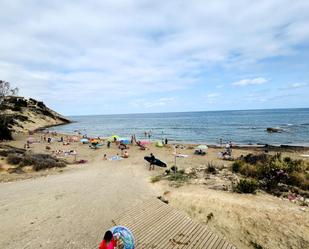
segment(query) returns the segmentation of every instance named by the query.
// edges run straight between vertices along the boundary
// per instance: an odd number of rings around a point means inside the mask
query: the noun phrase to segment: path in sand
[[[0,248],[12,249],[21,248],[96,248],[107,228],[112,225],[111,220],[129,207],[155,194],[147,182],[146,171],[136,169],[133,164],[122,165],[113,162],[102,165],[98,157],[92,163],[75,170],[69,170],[62,174],[16,182],[0,184]]]

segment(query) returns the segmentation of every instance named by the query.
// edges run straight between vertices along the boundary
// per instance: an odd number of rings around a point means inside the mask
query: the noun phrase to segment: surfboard
[[[167,167],[167,164],[158,159],[155,159],[152,163],[154,165],[161,167]],[[147,162],[151,163],[151,158],[150,156],[145,156],[144,158]]]

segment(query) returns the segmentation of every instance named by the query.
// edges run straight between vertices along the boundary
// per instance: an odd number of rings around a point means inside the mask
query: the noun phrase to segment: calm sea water
[[[151,139],[161,139],[167,137],[170,141],[181,142],[192,142],[214,144],[218,144],[221,137],[225,141],[231,141],[241,144],[254,144],[258,143],[279,144],[309,144],[309,108],[303,109],[287,109],[265,110],[222,111],[170,113],[144,114],[99,115],[87,116],[73,116],[68,118],[76,122],[67,125],[59,126],[50,129],[60,132],[67,133],[74,133],[74,130],[80,130],[90,136],[101,136],[105,137],[116,134],[122,137],[130,137],[131,134],[135,134],[140,139],[144,139],[144,132],[151,130],[152,134]],[[268,133],[265,131],[267,127],[279,127],[285,130],[281,133]]]

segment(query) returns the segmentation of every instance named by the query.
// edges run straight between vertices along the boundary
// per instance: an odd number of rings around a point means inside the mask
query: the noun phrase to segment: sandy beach
[[[71,164],[64,168],[60,168],[19,174],[9,174],[2,170],[0,176],[1,181],[0,194],[1,198],[0,207],[1,217],[0,248],[97,248],[105,230],[113,225],[112,219],[126,211],[133,205],[141,202],[146,199],[162,196],[169,201],[169,205],[187,214],[196,221],[207,225],[216,233],[224,237],[239,248],[252,248],[252,242],[256,242],[264,248],[309,248],[309,207],[303,207],[286,199],[279,198],[260,191],[256,195],[250,194],[239,194],[221,190],[223,186],[229,190],[229,177],[234,177],[229,170],[231,162],[218,159],[218,153],[223,149],[219,148],[209,148],[206,156],[193,155],[192,146],[188,145],[177,151],[189,156],[185,158],[177,158],[177,165],[179,169],[187,170],[204,167],[210,162],[216,165],[222,173],[207,179],[196,179],[179,186],[174,186],[164,180],[155,183],[151,183],[151,177],[163,174],[165,169],[156,167],[154,171],[149,171],[146,162],[143,158],[151,152],[170,166],[174,164],[174,150],[173,146],[158,148],[152,144],[148,146],[149,150],[142,151],[136,146],[130,146],[128,150],[130,157],[119,161],[102,160],[105,153],[109,158],[121,152],[114,143],[108,150],[105,146],[96,150],[90,149],[88,145],[76,141],[65,146],[58,142],[53,142],[49,145],[51,149],[46,151],[46,142],[30,144],[33,152],[51,153],[52,150],[77,150],[77,160],[87,160],[86,164]],[[19,134],[16,140],[6,144],[22,148],[28,137]],[[260,149],[253,148],[249,149],[233,149],[234,158],[250,152],[255,152]],[[308,151],[287,151],[283,154],[300,159],[302,154],[308,154]],[[73,163],[74,157],[60,155]],[[34,134],[37,141],[41,140],[41,134]],[[6,167],[5,160],[1,160],[2,169]],[[212,212],[212,219],[206,218]]]

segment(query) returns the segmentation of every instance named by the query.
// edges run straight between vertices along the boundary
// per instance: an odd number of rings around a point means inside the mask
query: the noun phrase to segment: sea
[[[302,108],[300,109],[278,109],[256,110],[216,111],[186,112],[164,113],[128,114],[103,115],[73,116],[67,117],[74,122],[69,124],[53,127],[49,129],[61,133],[73,134],[79,131],[87,136],[100,137],[107,137],[115,134],[121,137],[129,138],[134,133],[138,139],[149,139],[145,136],[145,132],[151,133],[150,140],[159,140],[167,138],[170,142],[177,143],[196,143],[219,144],[221,139],[224,142],[231,141],[236,144],[245,145],[267,144],[278,145],[284,144],[289,145],[309,145],[309,108]],[[269,133],[265,130],[269,127],[273,127],[282,129],[281,133]]]

